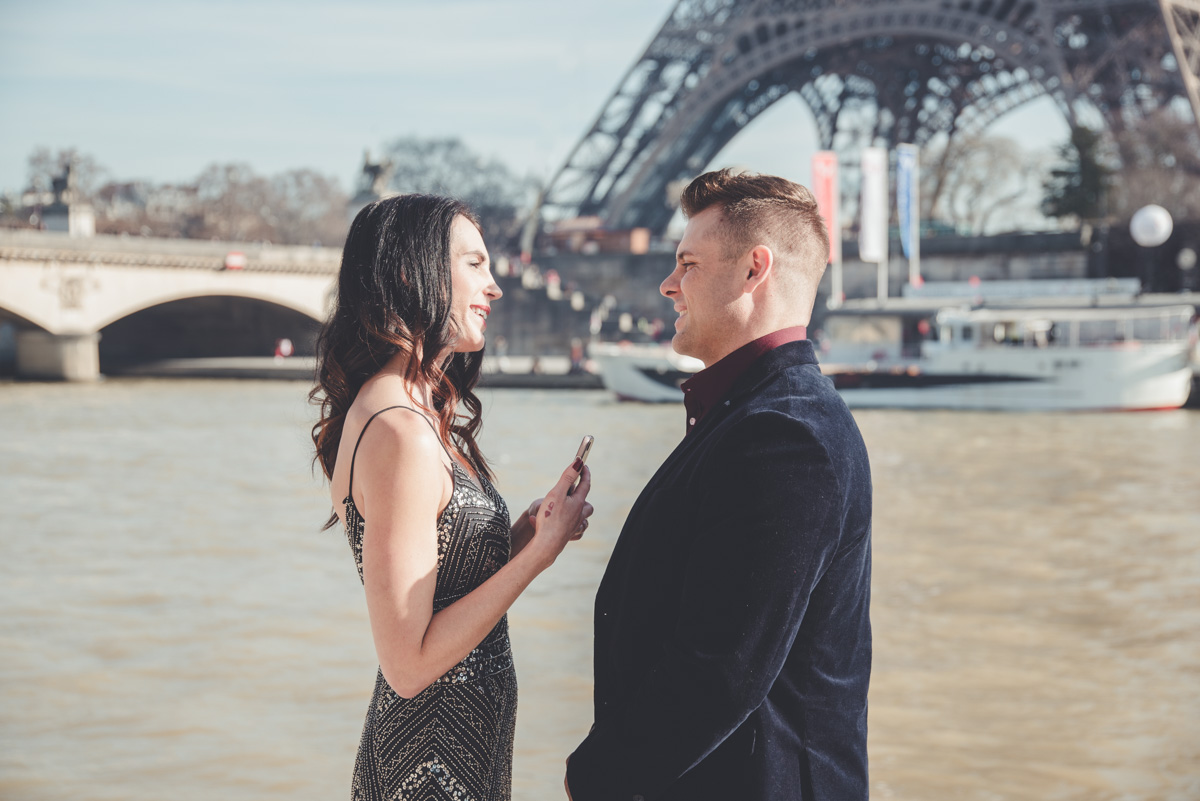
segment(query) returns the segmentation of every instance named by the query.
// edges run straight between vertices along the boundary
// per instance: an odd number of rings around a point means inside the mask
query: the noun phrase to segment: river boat
[[[1133,410],[1178,408],[1187,401],[1193,380],[1192,350],[1196,347],[1195,309],[1189,305],[1018,306],[1010,308],[975,308],[963,303],[937,307],[898,300],[894,304],[864,304],[828,313],[817,339],[822,369],[850,407],[975,409],[980,410]],[[590,347],[606,387],[622,399],[650,402],[682,402],[680,384],[703,366],[698,360],[676,354],[669,346],[602,343]]]
[[[608,343],[593,343],[589,348],[589,356],[596,364],[606,388],[616,395],[618,399],[655,403],[668,402],[683,402],[682,382],[704,366],[700,360],[675,353],[670,344]]]
[[[931,408],[994,410],[1139,410],[1180,408],[1187,400],[1192,386],[1191,352],[1195,341],[1194,308],[1188,305],[1156,306],[1032,306],[1005,308],[942,307],[929,317],[884,306],[874,309],[858,309],[828,315],[821,347],[822,368],[850,407]]]

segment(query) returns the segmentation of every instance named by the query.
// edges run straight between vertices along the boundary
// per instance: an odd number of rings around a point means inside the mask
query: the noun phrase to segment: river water
[[[348,797],[349,777],[376,668],[359,581],[341,530],[318,530],[330,508],[324,488],[310,471],[306,387],[298,383],[114,380],[91,386],[0,383],[0,798],[11,801],[50,799],[327,799]],[[999,414],[869,411],[855,413],[871,454],[876,492],[873,612],[876,657],[871,690],[871,785],[874,798],[931,801],[1057,799],[1198,799],[1200,784],[1200,411],[1134,414]],[[618,405],[602,393],[495,391],[485,394],[484,446],[513,509],[542,494],[572,456],[581,433],[594,433],[595,516],[585,539],[574,545],[519,600],[510,615],[521,689],[514,773],[514,799],[561,799],[562,762],[590,726],[591,601],[608,554],[636,492],[683,432],[682,406]]]

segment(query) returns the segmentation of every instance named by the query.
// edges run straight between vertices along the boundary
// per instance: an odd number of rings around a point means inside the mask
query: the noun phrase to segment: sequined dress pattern
[[[401,698],[378,672],[355,764],[352,791],[352,801],[444,801],[508,801],[511,796],[511,767],[517,699],[517,685],[505,616],[468,656],[412,699]],[[437,571],[433,611],[440,611],[480,585],[508,561],[510,550],[510,529],[508,507],[489,481],[481,475],[477,481],[454,462],[452,498],[437,520]],[[350,494],[345,499],[345,528],[361,580],[364,521]]]

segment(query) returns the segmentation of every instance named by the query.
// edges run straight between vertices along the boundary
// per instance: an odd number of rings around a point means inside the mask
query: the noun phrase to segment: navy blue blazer
[[[574,801],[791,801],[868,799],[867,696],[871,660],[869,609],[871,554],[871,480],[867,453],[856,424],[831,382],[820,374],[811,341],[787,342],[756,360],[737,381],[726,401],[710,411],[664,462],[632,507],[596,596],[593,730],[569,759],[568,781]]]

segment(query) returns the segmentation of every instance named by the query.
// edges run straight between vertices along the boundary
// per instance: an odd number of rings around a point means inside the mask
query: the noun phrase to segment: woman
[[[479,376],[487,317],[502,292],[493,280],[478,223],[464,204],[445,198],[409,194],[378,201],[364,208],[354,220],[344,250],[335,308],[320,335],[318,383],[311,396],[321,404],[321,419],[313,428],[317,459],[330,483],[335,510],[326,527],[342,521],[364,586],[379,672],[355,763],[353,799],[427,798],[509,799],[516,688],[505,614],[515,599],[587,525],[590,472],[577,461],[566,469],[555,486],[512,525],[475,438],[480,425],[480,402],[471,390]]]

